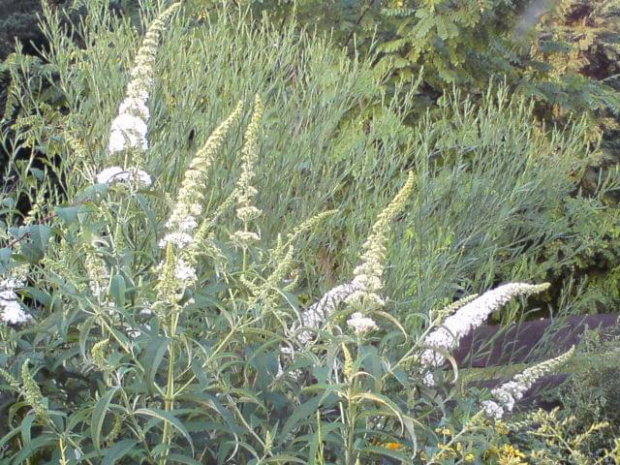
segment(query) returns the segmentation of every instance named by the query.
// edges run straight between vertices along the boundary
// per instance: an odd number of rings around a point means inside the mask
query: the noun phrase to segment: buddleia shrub
[[[43,28],[53,45],[45,58],[59,75],[56,85],[70,110],[59,125],[43,119],[42,127],[54,136],[35,140],[62,146],[67,202],[41,197],[25,218],[15,214],[8,199],[20,193],[10,186],[5,189],[0,269],[2,414],[0,451],[7,463],[347,463],[379,463],[384,458],[423,463],[481,460],[493,420],[508,415],[538,377],[562,364],[573,351],[528,369],[493,391],[464,397],[450,387],[456,375],[447,368],[460,339],[513,299],[547,292],[549,285],[512,282],[489,290],[495,256],[476,262],[474,254],[488,250],[503,230],[474,229],[474,218],[465,219],[463,230],[438,229],[419,235],[422,244],[441,258],[448,272],[419,252],[409,255],[416,229],[424,231],[423,219],[441,217],[456,194],[479,200],[475,212],[486,227],[516,218],[524,224],[519,241],[541,239],[522,218],[535,207],[521,196],[539,192],[546,182],[567,188],[569,180],[511,152],[521,140],[528,151],[553,146],[558,157],[568,156],[577,172],[583,160],[575,155],[581,132],[540,134],[516,130],[529,112],[527,104],[490,92],[487,108],[466,107],[461,121],[480,122],[464,141],[478,148],[455,147],[461,123],[439,132],[423,122],[414,130],[402,124],[413,95],[407,90],[387,99],[366,60],[350,60],[321,37],[264,23],[254,31],[236,10],[201,19],[180,3],[163,8],[144,1],[144,33],[109,12],[105,2],[91,2],[89,14],[74,30],[86,47],[80,48],[60,33],[58,14],[47,10]],[[490,121],[504,110],[507,115],[502,139],[493,138]],[[429,275],[398,281],[399,268],[413,264]],[[536,208],[543,209],[551,190],[543,190]],[[459,270],[468,270],[472,284],[460,281]],[[482,295],[454,299],[475,287]],[[321,248],[338,257],[325,263]],[[500,175],[513,182],[500,190]],[[482,216],[500,205],[499,216]],[[507,147],[494,159],[493,147]]]

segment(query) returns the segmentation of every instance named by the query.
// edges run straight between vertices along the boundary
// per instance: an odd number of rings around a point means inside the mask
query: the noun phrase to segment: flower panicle
[[[236,216],[243,222],[243,230],[237,231],[230,236],[232,241],[236,246],[246,249],[251,244],[260,241],[260,233],[248,231],[248,224],[262,215],[262,210],[253,205],[253,199],[259,191],[251,185],[255,174],[254,169],[255,163],[258,157],[258,137],[263,111],[262,102],[258,93],[255,98],[253,115],[244,135],[245,141],[242,150],[242,163],[241,174],[238,180],[235,190],[235,196],[237,204]]]
[[[302,326],[313,329],[320,329],[323,324],[346,298],[360,289],[354,283],[346,283],[335,287],[326,293],[316,302],[307,309],[301,315],[301,322]],[[309,331],[304,331],[298,335],[298,339],[302,344],[306,344],[310,342],[311,338]]]
[[[464,297],[450,304],[445,306],[438,310],[431,311],[431,321],[442,320],[446,317],[452,314],[470,302],[476,299],[480,295],[475,293]]]
[[[150,96],[150,90],[153,81],[154,65],[158,48],[160,34],[165,28],[166,23],[172,14],[180,7],[181,3],[175,3],[163,12],[149,27],[135,58],[133,67],[130,72],[131,79],[127,86],[125,99],[119,106],[117,117],[111,123],[108,151],[110,155],[133,148],[138,162],[140,152],[148,150],[149,145],[147,140],[148,124],[150,117],[150,112],[147,104]]]
[[[42,419],[48,418],[48,411],[44,402],[45,402],[38,385],[31,373],[29,369],[30,359],[26,359],[23,363],[21,372],[22,376],[22,393],[26,401],[32,408],[37,416]]]
[[[168,244],[172,244],[181,249],[194,242],[194,232],[198,225],[198,221],[203,211],[205,177],[208,170],[212,164],[216,154],[233,124],[240,118],[243,104],[239,102],[233,113],[213,131],[203,146],[191,161],[182,181],[173,210],[166,224],[169,233],[160,241],[159,245],[162,249]]]
[[[378,327],[373,319],[369,317],[365,317],[361,312],[354,312],[347,321],[347,325],[352,328],[356,335],[362,336],[371,331],[378,329]]]
[[[156,287],[157,299],[152,309],[162,318],[169,314],[178,314],[188,302],[182,302],[185,290],[193,286],[198,278],[195,266],[199,250],[196,231],[203,212],[204,188],[208,170],[212,164],[230,129],[241,116],[242,102],[239,102],[234,111],[214,130],[200,150],[196,153],[184,175],[172,212],[166,224],[168,232],[159,242],[159,246],[167,251],[165,257],[158,267],[159,278]],[[207,231],[200,228],[198,234],[201,245],[206,239]]]
[[[410,171],[406,182],[388,206],[378,215],[377,220],[373,226],[371,235],[368,240],[370,242],[380,241],[384,242],[387,241],[387,233],[389,230],[389,226],[394,218],[403,208],[407,200],[410,196],[414,188],[415,176],[413,171]]]
[[[361,314],[385,304],[385,302],[378,294],[382,287],[381,277],[383,273],[385,258],[385,246],[390,223],[395,216],[404,206],[414,187],[414,173],[410,172],[404,185],[386,208],[379,215],[364,246],[365,251],[360,258],[360,264],[355,268],[353,281],[334,287],[301,314],[301,322],[303,326],[314,329],[319,329],[343,301]],[[309,331],[302,331],[297,337],[299,342],[306,345],[312,340]],[[329,212],[316,216],[316,221],[322,220]],[[308,222],[311,228],[314,218]]]
[[[110,281],[110,275],[108,271],[104,260],[98,256],[93,248],[89,246],[85,251],[85,258],[84,265],[89,277],[89,285],[92,295],[101,303],[109,287]]]
[[[412,170],[408,175],[406,182],[388,206],[381,212],[372,228],[371,234],[363,245],[364,251],[360,259],[360,263],[354,270],[353,283],[361,289],[346,298],[346,303],[356,310],[366,311],[383,306],[386,302],[378,295],[383,286],[382,279],[385,266],[385,252],[391,220],[403,209],[406,202],[413,190],[415,177]]]
[[[339,211],[336,209],[332,209],[317,214],[306,220],[298,226],[290,233],[287,236],[287,242],[288,244],[292,243],[301,235],[310,230],[311,230],[325,219],[337,213]]]
[[[18,380],[7,371],[1,368],[0,369],[0,377],[4,378],[9,385],[15,390],[19,390],[20,386],[20,384]]]
[[[445,359],[436,349],[451,350],[456,348],[460,340],[471,331],[481,325],[493,311],[498,309],[517,296],[527,296],[545,291],[551,286],[547,283],[536,285],[524,283],[508,283],[487,292],[461,307],[455,314],[447,318],[442,325],[427,336],[423,342],[427,346],[420,358],[423,365],[429,367],[436,367],[441,365]]]
[[[258,136],[263,113],[263,106],[260,96],[257,94],[255,98],[253,115],[244,135],[245,142],[242,151],[242,172],[237,184],[238,194],[238,202],[241,207],[247,207],[251,205],[251,201],[257,191],[251,186],[251,182],[254,176],[254,165],[258,157]]]
[[[160,263],[156,270],[159,278],[155,287],[157,295],[156,302],[152,305],[152,309],[162,320],[172,312],[179,312],[181,308],[179,304],[184,288],[182,280],[180,280],[178,275],[179,261],[180,260],[173,244],[166,245],[166,252],[164,260]]]
[[[105,339],[95,343],[92,348],[91,352],[93,364],[96,368],[102,372],[106,372],[110,371],[111,367],[107,359],[107,350],[109,345],[110,339]]]
[[[496,400],[482,401],[483,411],[488,417],[498,419],[502,418],[505,414],[511,412],[516,404],[539,378],[559,367],[572,357],[575,351],[575,346],[573,346],[567,352],[555,358],[543,362],[527,369],[515,376],[512,380],[505,383],[491,391]]]
[[[151,185],[153,181],[150,175],[143,170],[133,168],[126,170],[119,166],[114,166],[103,169],[96,177],[96,183],[101,184],[126,183],[144,186],[147,187]]]

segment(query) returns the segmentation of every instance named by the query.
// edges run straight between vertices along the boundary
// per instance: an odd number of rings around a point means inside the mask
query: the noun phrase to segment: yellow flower
[[[525,458],[525,454],[510,444],[502,445],[498,452],[498,461],[499,465],[528,465],[527,461],[520,460]]]
[[[467,463],[471,463],[475,461],[475,456],[473,453],[469,453],[464,457],[464,461]]]
[[[398,450],[404,447],[401,443],[395,442],[391,442],[383,444],[383,447],[388,449],[391,450]]]
[[[501,421],[497,421],[495,424],[495,430],[498,434],[502,435],[506,435],[510,432],[505,422]]]

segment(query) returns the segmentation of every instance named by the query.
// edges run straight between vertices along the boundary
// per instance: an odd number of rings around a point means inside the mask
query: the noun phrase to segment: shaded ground
[[[468,369],[482,369],[494,367],[504,367],[508,365],[536,364],[557,356],[567,351],[574,345],[578,345],[584,342],[586,334],[595,334],[601,342],[620,336],[617,314],[600,314],[598,315],[576,316],[554,319],[545,319],[514,324],[504,328],[497,326],[485,326],[478,328],[462,340],[458,349],[454,355],[459,368]],[[548,410],[560,405],[558,401],[548,398],[547,393],[557,388],[570,377],[566,374],[546,375],[538,380],[518,404],[518,410],[528,410],[538,407]],[[470,382],[466,386],[491,389],[509,380],[510,376]]]

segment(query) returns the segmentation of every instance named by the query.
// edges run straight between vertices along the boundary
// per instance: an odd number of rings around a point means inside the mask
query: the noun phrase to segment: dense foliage
[[[537,377],[566,361],[569,354],[530,368],[493,392],[453,384],[457,373],[432,360],[450,361],[450,335],[467,333],[467,314],[480,324],[515,296],[534,294],[546,314],[584,313],[620,301],[616,286],[619,220],[614,204],[619,182],[615,169],[591,178],[603,154],[591,127],[615,116],[615,80],[587,74],[591,51],[582,42],[583,62],[565,74],[540,41],[526,49],[514,28],[533,30],[526,2],[327,2],[316,19],[318,32],[303,27],[315,2],[277,6],[265,0],[248,10],[223,2],[188,1],[167,11],[155,2],[146,2],[130,16],[121,16],[100,0],[80,4],[85,18],[72,24],[57,9],[45,8],[42,33],[50,47],[35,59],[19,47],[2,66],[11,82],[2,135],[7,153],[0,196],[0,374],[1,382],[0,463],[342,463],[516,463],[526,456],[536,464],[578,459],[590,464],[619,454],[614,434],[595,436],[611,418],[585,413],[603,397],[591,398],[584,387],[610,376],[602,364],[574,384],[578,425],[571,426],[570,412],[528,416],[521,422],[498,423],[487,411],[510,410]],[[511,304],[495,316],[508,324],[538,310]],[[614,53],[613,39],[597,30],[594,41],[607,57]],[[553,287],[513,284],[484,292],[507,281],[553,282]],[[617,11],[603,0],[599,5],[610,19]],[[560,39],[569,44],[576,38],[564,31]],[[601,279],[588,272],[601,265]],[[324,36],[336,20],[340,29]]]

